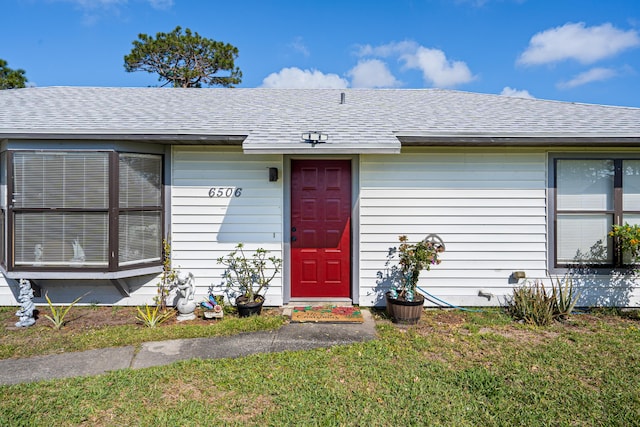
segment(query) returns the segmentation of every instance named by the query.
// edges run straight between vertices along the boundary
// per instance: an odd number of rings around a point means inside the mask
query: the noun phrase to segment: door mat
[[[351,306],[305,306],[303,307],[294,307],[292,314],[291,321],[300,323],[307,322],[345,323],[363,323],[364,321],[360,308]]]

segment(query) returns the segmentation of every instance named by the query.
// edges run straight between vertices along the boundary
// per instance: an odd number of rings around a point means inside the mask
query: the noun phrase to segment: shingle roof
[[[117,136],[126,139],[141,139],[177,141],[216,141],[241,142],[246,152],[307,152],[311,145],[301,143],[301,133],[308,131],[320,131],[329,134],[329,142],[322,145],[321,152],[397,152],[402,144],[458,144],[482,143],[505,144],[543,144],[565,142],[569,144],[596,144],[600,142],[638,145],[640,141],[640,109],[515,98],[438,89],[223,89],[47,87],[0,91],[0,138],[100,138]],[[346,102],[340,103],[342,92]]]

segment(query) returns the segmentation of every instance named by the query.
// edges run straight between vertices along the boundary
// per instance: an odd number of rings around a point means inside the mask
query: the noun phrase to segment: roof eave
[[[241,145],[246,137],[247,133],[239,134],[193,134],[171,133],[93,133],[35,132],[4,132],[0,134],[0,139],[11,140],[71,140],[75,141],[82,140],[98,140],[102,141],[109,140],[129,141],[183,145],[196,144],[227,145]]]
[[[543,136],[497,136],[475,135],[406,135],[398,134],[397,137],[403,146],[517,146],[526,147],[549,146],[573,146],[590,147],[599,146],[636,146],[640,145],[640,136],[623,136],[565,135]]]
[[[391,144],[370,144],[356,143],[352,144],[336,143],[318,143],[314,145],[302,142],[298,144],[286,143],[268,143],[243,143],[243,152],[246,154],[304,154],[317,155],[340,154],[399,154],[401,150],[401,146],[399,142]]]

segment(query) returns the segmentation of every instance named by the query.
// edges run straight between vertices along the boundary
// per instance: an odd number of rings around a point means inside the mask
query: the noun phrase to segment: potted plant
[[[264,294],[272,281],[281,268],[282,260],[274,256],[269,256],[269,251],[259,247],[249,257],[245,252],[243,243],[238,243],[234,250],[225,256],[218,258],[217,262],[226,267],[222,277],[226,280],[226,287],[237,291],[236,304],[240,316],[244,317],[254,314],[260,314],[262,306],[265,300]]]
[[[409,243],[406,234],[399,237],[401,243],[397,251],[399,258],[398,266],[399,279],[386,294],[387,308],[388,315],[397,323],[416,324],[420,318],[424,303],[424,296],[417,292],[417,285],[420,273],[424,270],[430,270],[431,266],[440,263],[439,254],[445,251],[445,245],[437,235],[431,234],[421,241],[416,243]]]

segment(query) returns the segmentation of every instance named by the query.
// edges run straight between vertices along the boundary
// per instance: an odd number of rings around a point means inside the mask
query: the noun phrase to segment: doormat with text
[[[363,323],[364,321],[360,308],[351,306],[328,306],[314,306],[294,307],[292,314],[291,321],[300,323],[307,322],[345,323]]]

